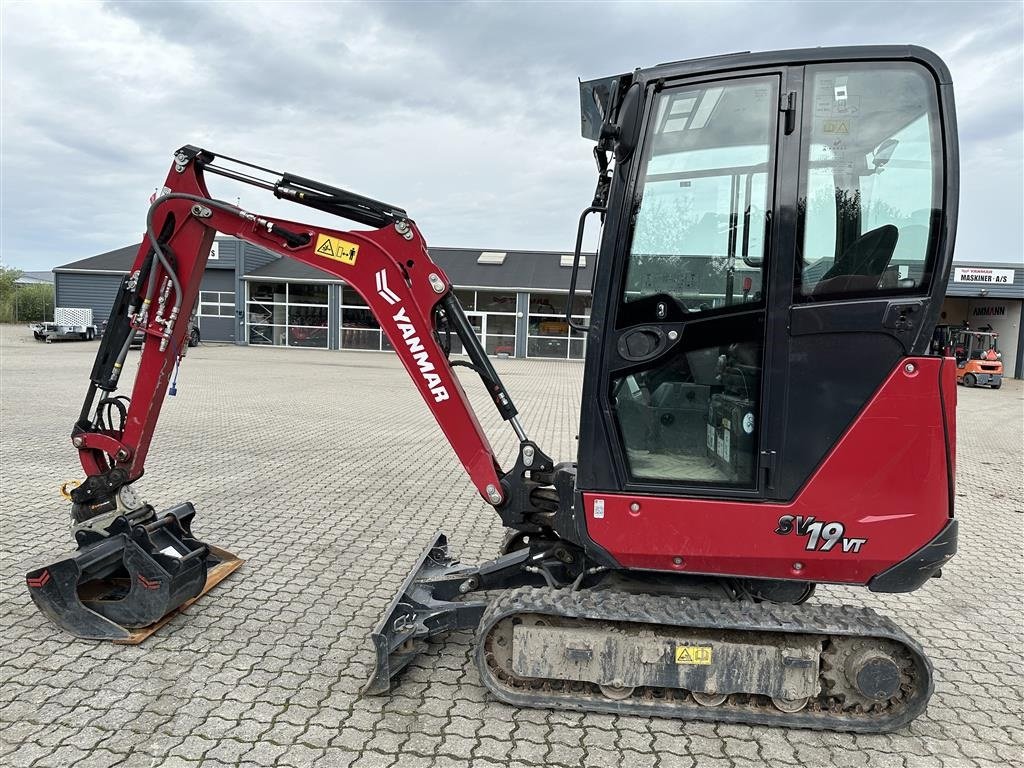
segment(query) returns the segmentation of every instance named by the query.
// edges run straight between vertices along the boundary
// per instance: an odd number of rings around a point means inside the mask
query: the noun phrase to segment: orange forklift
[[[1002,356],[998,348],[998,332],[973,330],[966,325],[958,327],[942,325],[937,327],[935,333],[935,341],[944,355],[954,357],[956,361],[956,383],[969,387],[984,385],[996,390],[1002,386],[1003,371]]]

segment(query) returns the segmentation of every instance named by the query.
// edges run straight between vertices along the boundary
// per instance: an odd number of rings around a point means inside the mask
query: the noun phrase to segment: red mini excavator
[[[365,690],[381,694],[430,638],[450,630],[475,627],[480,680],[496,698],[515,705],[856,731],[885,731],[905,724],[924,709],[933,687],[930,663],[916,642],[871,609],[805,603],[818,583],[859,585],[876,592],[908,592],[924,585],[954,554],[955,361],[928,353],[952,259],[958,191],[957,139],[950,75],[939,57],[918,47],[865,47],[740,54],[672,63],[581,84],[582,134],[596,141],[597,190],[579,225],[576,265],[588,215],[603,221],[589,321],[566,320],[587,343],[580,434],[576,460],[557,463],[529,438],[514,405],[414,222],[404,210],[305,177],[280,173],[187,145],[176,153],[164,187],[149,209],[145,241],[119,291],[72,438],[88,478],[70,493],[78,552],[27,577],[32,596],[51,620],[81,637],[111,638],[148,623],[201,592],[212,551],[192,535],[190,503],[158,512],[134,494],[173,367],[185,351],[188,322],[214,235],[221,231],[337,276],[363,296],[478,491],[509,530],[498,557],[480,566],[457,565],[441,533],[423,553],[373,633],[378,665]],[[210,196],[205,180],[210,173],[265,188],[276,196],[368,226],[368,231],[341,231],[255,214]],[[454,372],[456,365],[475,371],[520,442],[514,467],[501,468]],[[114,395],[133,333],[146,337],[131,398]],[[95,585],[117,576],[120,593],[97,596]],[[451,360],[452,335],[466,354]],[[568,307],[577,291],[573,268]]]

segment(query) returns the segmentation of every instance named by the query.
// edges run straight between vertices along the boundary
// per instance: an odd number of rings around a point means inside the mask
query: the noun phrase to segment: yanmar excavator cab
[[[922,587],[955,553],[957,524],[954,518],[955,361],[928,353],[952,259],[958,191],[957,141],[950,75],[938,56],[909,46],[748,53],[667,64],[581,84],[583,134],[597,143],[598,187],[578,226],[577,261],[588,216],[603,224],[588,324],[566,317],[588,339],[578,454],[557,464],[527,433],[529,414],[522,421],[414,221],[405,210],[310,179],[262,168],[188,145],[177,152],[161,193],[149,209],[146,240],[120,290],[72,439],[88,476],[70,495],[80,547],[56,580],[46,568],[29,573],[30,592],[47,615],[76,635],[99,638],[149,620],[152,613],[132,610],[167,583],[165,610],[196,594],[208,554],[190,532],[190,504],[159,513],[134,495],[172,369],[184,351],[187,322],[214,234],[222,231],[333,274],[362,294],[483,499],[510,531],[495,560],[474,567],[453,562],[443,533],[424,551],[372,635],[378,659],[366,692],[383,693],[429,638],[456,628],[477,628],[476,662],[482,682],[500,700],[517,705],[860,731],[900,727],[923,710],[932,690],[931,664],[915,641],[873,610],[806,602],[820,582],[902,593]],[[265,188],[276,196],[370,226],[370,230],[340,231],[254,214],[210,196],[205,182],[210,173]],[[521,443],[514,467],[501,468],[465,396],[456,366],[475,371]],[[146,334],[131,399],[113,395],[132,333]],[[118,607],[82,596],[81,584],[113,575],[132,585]],[[454,335],[466,357],[450,358]]]

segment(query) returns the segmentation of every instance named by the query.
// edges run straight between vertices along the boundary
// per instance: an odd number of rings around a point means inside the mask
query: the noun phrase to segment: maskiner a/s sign
[[[955,267],[953,281],[957,283],[1007,284],[1014,284],[1014,269],[995,269],[975,267]]]

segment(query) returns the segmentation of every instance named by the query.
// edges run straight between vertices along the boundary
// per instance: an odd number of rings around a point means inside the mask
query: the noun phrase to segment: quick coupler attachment
[[[457,597],[469,591],[468,587],[476,583],[478,568],[462,566],[449,555],[447,537],[439,531],[432,542],[419,557],[413,569],[375,627],[371,636],[377,656],[374,670],[362,691],[363,695],[387,693],[391,688],[391,680],[425,649],[428,638],[458,629],[475,628],[489,603],[480,601],[456,601]]]
[[[137,642],[149,634],[139,631],[154,624],[186,602],[206,591],[209,570],[229,558],[238,566],[241,562],[228,553],[212,549],[192,536],[191,522],[196,510],[186,502],[159,513],[149,507],[149,514],[131,520],[123,516],[115,519],[104,535],[81,536],[78,550],[66,558],[27,573],[26,580],[30,595],[42,613],[60,628],[79,638],[128,642]]]

